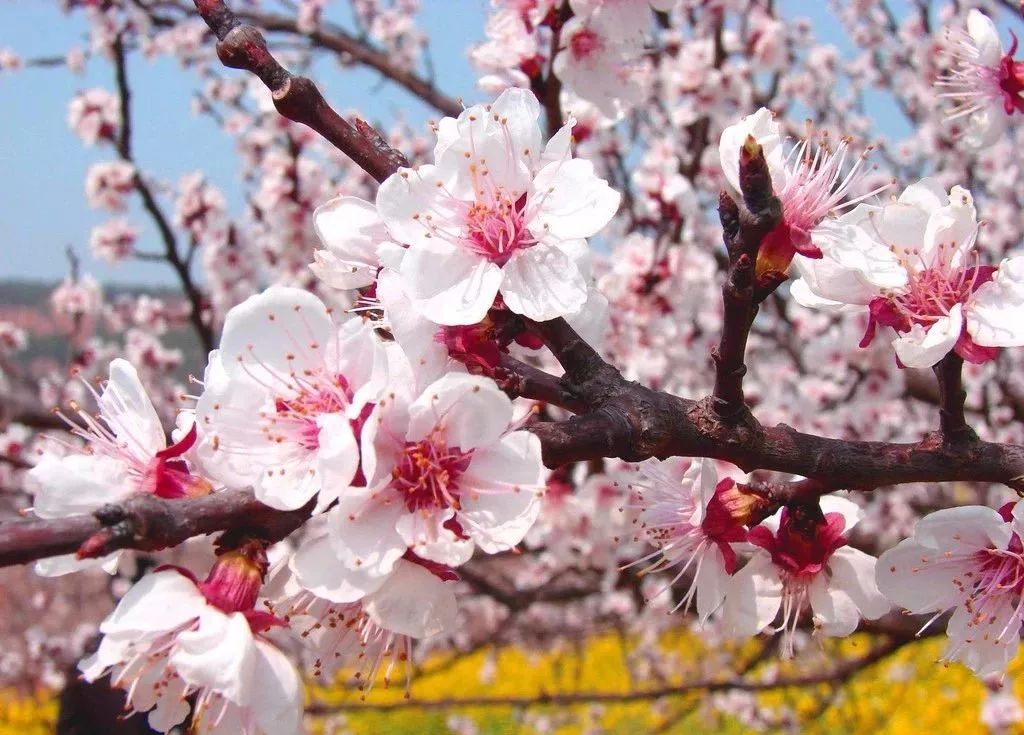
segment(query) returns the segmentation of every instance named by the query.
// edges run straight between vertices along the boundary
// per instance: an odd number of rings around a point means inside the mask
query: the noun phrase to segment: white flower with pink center
[[[933,620],[946,611],[954,610],[947,626],[948,644],[944,658],[962,662],[980,676],[1004,673],[1019,646],[1024,607],[1024,507],[1019,503],[1005,505],[999,512],[987,507],[977,506],[944,509],[928,515],[917,523],[913,535],[879,557],[876,573],[878,587],[892,602],[913,613],[934,614]]]
[[[330,543],[320,545],[315,566],[321,579],[330,578],[334,594],[317,593],[336,601],[356,600],[392,571],[397,563],[410,549],[418,558],[452,567],[466,563],[476,546],[488,554],[510,550],[520,543],[538,516],[545,479],[538,438],[531,433],[515,429],[511,400],[486,378],[451,372],[430,385],[411,403],[395,391],[380,399],[366,423],[361,443],[366,488],[351,488],[326,515]],[[298,567],[304,586],[309,587],[309,573]]]
[[[640,477],[633,486],[637,492],[640,511],[637,521],[640,533],[657,549],[633,564],[655,561],[643,570],[645,574],[669,569],[673,576],[665,588],[672,587],[687,574],[692,575],[689,587],[674,609],[687,608],[695,601],[699,619],[703,623],[720,607],[724,599],[728,579],[737,568],[737,557],[732,545],[746,540],[746,531],[740,523],[732,522],[722,510],[721,505],[709,509],[714,498],[736,486],[730,478],[724,478],[720,483],[712,460],[696,459],[680,474],[679,468],[683,461],[676,459],[666,461],[648,460],[638,466]]]
[[[196,412],[202,438],[200,457],[210,473],[229,486],[253,486],[257,499],[278,509],[300,508],[317,495],[317,509],[323,509],[358,480],[359,460],[358,434],[387,375],[386,350],[370,325],[354,318],[337,327],[325,305],[313,295],[300,289],[273,287],[231,309],[226,318],[220,349],[211,354]]]
[[[872,341],[879,325],[891,327],[898,333],[892,344],[902,365],[921,369],[935,364],[952,350],[966,360],[977,363],[994,358],[998,347],[1024,345],[1024,257],[1007,258],[998,268],[979,264],[975,244],[979,227],[972,197],[967,190],[956,186],[948,194],[934,180],[924,179],[908,187],[898,199],[880,208],[860,207],[847,218],[859,231],[847,240],[830,243],[822,260],[797,258],[795,265],[803,278],[793,284],[793,295],[799,303],[814,308],[835,309],[850,305],[868,308],[869,326],[860,346],[867,346]]]
[[[170,500],[207,495],[212,489],[209,482],[193,473],[181,456],[195,444],[196,434],[194,425],[177,444],[168,446],[165,434],[152,403],[133,366],[123,359],[115,359],[110,364],[108,380],[99,394],[92,391],[100,410],[98,414],[91,414],[76,404],[71,404],[79,423],[59,414],[68,424],[72,433],[85,441],[84,446],[70,445],[62,453],[44,452],[28,475],[35,487],[34,512],[38,517],[49,519],[88,514],[106,504],[120,502],[136,494],[146,493]],[[98,564],[112,572],[116,567],[120,551],[99,560],[78,561],[72,555],[37,561],[36,572],[47,576],[62,574]]]
[[[601,22],[596,18],[576,16],[567,21],[562,28],[560,36],[561,47],[553,60],[553,70],[560,80],[579,97],[594,105],[602,115],[612,120],[619,120],[630,107],[640,102],[645,94],[639,59],[643,51],[642,38],[633,32],[624,34],[611,22]]]
[[[811,607],[815,628],[826,636],[844,637],[854,633],[862,617],[874,620],[890,610],[889,604],[875,584],[875,557],[848,546],[846,534],[856,525],[861,513],[853,502],[834,496],[825,496],[820,502],[824,520],[796,516],[787,508],[749,531],[747,541],[760,548],[742,569],[730,578],[726,592],[722,618],[725,628],[736,637],[752,636],[769,627],[781,612],[781,621],[775,630],[785,633],[787,654],[792,655],[792,637],[806,607]]]
[[[442,326],[472,324],[481,321],[499,293],[510,310],[538,321],[578,313],[587,300],[587,283],[576,261],[586,238],[598,233],[617,211],[620,196],[595,174],[591,162],[570,158],[571,123],[563,127],[547,145],[542,145],[537,98],[527,91],[510,88],[492,105],[479,105],[466,109],[457,119],[445,118],[439,123],[434,165],[400,169],[380,186],[376,202],[379,215],[396,241],[409,246],[400,266],[403,285],[417,310]]]
[[[298,735],[302,730],[302,691],[299,676],[284,654],[259,634],[270,626],[283,624],[267,613],[225,604],[212,593],[211,580],[200,584],[177,569],[167,569],[145,576],[124,597],[100,627],[103,638],[96,653],[80,665],[85,678],[91,682],[109,673],[112,685],[126,690],[128,712],[149,712],[148,723],[159,732],[169,732],[184,722],[190,711],[189,697],[194,698],[193,724],[195,732],[210,735]]]
[[[971,9],[968,15],[966,31],[958,34],[954,51],[954,67],[949,74],[939,77],[935,83],[942,91],[939,96],[950,99],[957,104],[948,116],[951,121],[966,121],[963,141],[972,148],[982,148],[994,144],[1006,129],[1010,118],[1015,112],[1024,115],[1024,63],[1013,59],[1018,44],[1015,36],[1009,52],[1003,52],[996,27],[990,18],[976,9]]]
[[[724,176],[733,191],[740,192],[740,156],[748,137],[753,138],[761,147],[771,175],[774,192],[782,205],[782,222],[764,238],[758,253],[757,270],[759,274],[775,271],[785,273],[796,253],[813,259],[822,257],[822,251],[832,243],[850,238],[853,230],[841,215],[848,209],[873,196],[886,187],[864,193],[858,190],[867,170],[865,155],[857,156],[852,165],[846,166],[851,156],[848,140],[842,138],[832,149],[826,137],[822,137],[816,146],[807,140],[800,141],[786,156],[783,152],[782,129],[768,109],[760,108],[757,112],[726,128],[720,137],[719,154]]]

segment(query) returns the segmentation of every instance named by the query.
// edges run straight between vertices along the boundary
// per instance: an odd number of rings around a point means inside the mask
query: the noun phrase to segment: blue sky
[[[113,69],[105,60],[90,61],[84,74],[76,77],[63,69],[29,69],[13,74],[0,73],[0,238],[0,277],[57,278],[68,270],[64,250],[69,244],[81,254],[86,269],[102,281],[137,282],[172,282],[169,268],[157,263],[131,263],[109,266],[88,257],[89,230],[109,215],[89,209],[83,195],[84,174],[91,163],[112,158],[112,151],[84,147],[66,126],[67,102],[76,91],[96,86],[113,89]],[[207,119],[192,115],[189,102],[196,78],[169,59],[148,60],[132,57],[129,72],[134,95],[134,143],[137,160],[145,170],[171,183],[187,172],[201,169],[225,192],[233,206],[238,203],[237,163],[231,139]],[[481,38],[489,0],[422,0],[421,26],[431,35],[435,73],[446,93],[471,101],[479,98],[465,53],[468,45]],[[62,54],[72,45],[85,45],[85,25],[80,15],[64,16],[50,0],[0,0],[0,48],[11,48],[26,58]],[[370,72],[334,70],[319,65],[316,76],[327,98],[340,108],[357,107],[371,120],[388,120],[399,108],[413,125],[437,116],[391,85],[380,85],[378,76]],[[820,39],[849,50],[849,45],[824,1],[788,0],[782,4],[786,16],[809,16]],[[139,248],[157,250],[155,231],[144,228]],[[135,224],[149,226],[144,216],[127,215]],[[878,100],[884,117],[886,106]]]

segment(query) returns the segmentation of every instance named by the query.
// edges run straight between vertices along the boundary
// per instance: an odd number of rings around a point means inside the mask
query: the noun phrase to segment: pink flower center
[[[588,28],[584,28],[576,33],[570,38],[569,45],[569,49],[573,57],[577,61],[586,61],[601,51],[603,47],[603,41],[599,34]]]
[[[287,398],[279,397],[275,399],[276,416],[272,417],[264,431],[269,438],[278,443],[288,440],[295,441],[307,450],[315,450],[319,448],[319,429],[317,418],[322,415],[344,412],[351,399],[351,391],[344,376],[336,375],[333,381],[305,386],[295,395]]]
[[[895,311],[907,320],[908,324],[929,326],[939,319],[948,315],[953,306],[966,303],[981,284],[992,279],[995,267],[969,267],[953,268],[945,265],[940,254],[939,265],[919,271],[908,270],[909,281],[904,291],[890,298]]]
[[[472,251],[500,265],[504,265],[515,251],[528,247],[536,243],[526,226],[524,211],[526,200],[525,194],[515,202],[504,192],[498,191],[487,201],[480,201],[469,204],[464,216],[467,232],[463,245]]]
[[[401,493],[409,510],[433,508],[460,508],[458,480],[470,464],[472,453],[462,451],[456,447],[449,448],[443,440],[437,437],[430,437],[415,443],[408,443],[392,474],[392,486]]]

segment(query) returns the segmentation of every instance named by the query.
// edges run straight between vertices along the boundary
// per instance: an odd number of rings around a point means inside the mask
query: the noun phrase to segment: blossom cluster
[[[326,154],[308,129],[279,121],[266,94],[233,77],[207,76],[196,110],[213,115],[237,138],[250,190],[244,218],[233,219],[221,190],[200,173],[162,187],[126,159],[96,163],[85,180],[89,205],[117,215],[90,238],[94,256],[116,263],[137,255],[141,229],[121,218],[139,187],[153,186],[174,204],[167,221],[205,270],[190,316],[221,336],[187,397],[169,376],[184,360],[160,338],[175,326],[187,323],[190,308],[144,296],[106,303],[95,280],[74,273],[52,294],[51,305],[84,379],[65,387],[51,380],[41,393],[52,403],[70,404],[68,438],[44,442],[40,454],[14,426],[1,436],[4,455],[32,465],[26,483],[44,520],[92,513],[103,506],[150,494],[171,503],[250,489],[262,504],[311,516],[302,528],[269,548],[260,538],[231,537],[142,577],[100,628],[105,638],[81,670],[90,681],[108,675],[152,725],[168,732],[190,715],[201,732],[299,732],[303,697],[298,674],[283,652],[301,641],[301,657],[316,676],[354,670],[363,688],[407,672],[414,644],[474,647],[513,625],[520,641],[536,631],[572,629],[579,621],[622,621],[645,633],[681,623],[665,611],[690,611],[709,642],[782,632],[783,651],[797,654],[806,630],[837,638],[899,608],[937,618],[949,612],[947,655],[983,676],[1001,676],[1017,649],[1024,607],[1020,509],[993,494],[914,522],[920,508],[966,503],[954,490],[923,485],[855,497],[835,494],[780,506],[760,477],[699,457],[544,469],[540,441],[528,428],[537,410],[559,417],[561,409],[507,397],[509,364],[556,368],[535,324],[562,316],[631,380],[686,396],[710,392],[706,356],[721,330],[720,229],[707,221],[720,187],[742,205],[746,166],[763,157],[782,218],[760,243],[755,271],[756,288],[783,284],[750,333],[746,390],[757,416],[830,436],[915,441],[930,428],[935,408],[920,401],[918,370],[959,358],[966,362],[968,406],[991,441],[1021,441],[1010,400],[1024,342],[1024,260],[1013,253],[1019,239],[1015,123],[1024,114],[1024,78],[1015,43],[1007,52],[994,23],[977,10],[950,17],[949,32],[906,27],[908,48],[886,48],[873,11],[845,18],[866,60],[851,65],[853,97],[890,71],[894,87],[909,65],[897,55],[943,53],[940,70],[905,87],[919,132],[912,147],[866,145],[867,121],[841,94],[835,52],[812,44],[801,23],[783,24],[760,4],[665,2],[661,0],[494,0],[486,41],[473,49],[482,89],[501,94],[492,102],[442,118],[431,141],[398,127],[389,141],[419,164],[399,169],[375,193],[362,173]],[[410,19],[415,1],[354,3],[358,24],[390,51],[397,69],[413,69],[424,39]],[[567,603],[565,615],[525,603],[514,620],[474,584],[481,563],[505,574],[514,595],[591,575],[593,594]],[[116,98],[100,89],[79,93],[69,109],[69,123],[87,146],[116,145],[122,121]],[[156,30],[143,50],[196,59],[203,43],[202,27]],[[36,565],[43,576],[99,567],[130,569],[131,553],[89,560],[61,556]],[[792,107],[820,110],[841,136],[810,132],[790,144]],[[330,32],[320,0],[296,6],[302,33]],[[26,337],[16,324],[0,324],[0,358],[24,348]],[[97,324],[125,332],[126,361],[97,335]],[[96,10],[94,43],[101,49],[114,31]],[[531,89],[558,79],[559,98],[539,101]],[[693,39],[666,26],[688,13]],[[775,98],[757,88],[766,74],[777,74]],[[742,28],[725,22],[733,11],[745,12]]]

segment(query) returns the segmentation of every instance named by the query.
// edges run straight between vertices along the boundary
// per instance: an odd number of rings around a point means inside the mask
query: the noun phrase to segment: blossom
[[[724,477],[720,483],[712,460],[697,459],[678,477],[679,460],[666,461],[648,460],[638,466],[640,477],[635,483],[640,511],[637,521],[639,529],[657,549],[638,561],[643,562],[655,559],[654,563],[645,569],[644,574],[670,568],[675,575],[669,585],[673,585],[689,571],[693,577],[689,588],[674,609],[689,607],[696,598],[696,608],[702,623],[723,603],[728,578],[737,569],[737,558],[732,544],[746,540],[746,532],[741,522],[731,517],[722,502],[723,496],[736,488],[736,482]]]
[[[364,686],[371,686],[383,667],[385,686],[390,683],[395,663],[404,664],[407,682],[413,640],[429,638],[451,630],[455,626],[457,607],[453,582],[459,578],[449,568],[428,562],[408,552],[396,562],[388,574],[379,578],[363,592],[336,585],[337,577],[329,571],[336,562],[329,547],[331,541],[325,534],[314,534],[270,581],[280,589],[269,603],[269,610],[287,621],[309,649],[315,675],[329,679],[340,669],[356,667],[355,677]]]
[[[125,196],[132,191],[134,187],[136,170],[133,164],[123,161],[111,161],[94,164],[90,167],[87,173],[84,191],[91,207],[117,212],[123,211],[125,207]]]
[[[934,614],[933,620],[948,609],[954,611],[947,625],[948,644],[944,658],[962,662],[980,676],[1003,673],[1018,649],[1022,622],[1024,618],[1024,545],[1024,505],[1010,503],[998,511],[983,506],[969,506],[939,510],[918,521],[912,536],[880,556],[876,571],[878,587],[891,601],[913,613]]]
[[[966,129],[963,135],[964,142],[971,148],[983,148],[996,142],[1007,127],[1009,117],[1016,112],[1024,114],[1024,63],[1013,59],[1018,44],[1015,36],[1010,50],[1004,54],[995,25],[989,17],[974,8],[968,14],[966,32],[959,33],[954,54],[954,66],[949,73],[938,78],[935,84],[944,91],[938,96],[952,100],[957,103],[949,115],[950,120],[966,119]]]
[[[86,441],[85,448],[69,447],[65,455],[46,450],[28,474],[36,486],[34,511],[37,516],[48,519],[87,514],[106,504],[119,502],[135,494],[146,493],[170,500],[207,495],[213,489],[208,481],[192,472],[181,456],[195,444],[196,434],[194,426],[176,443],[169,446],[155,409],[133,365],[119,358],[111,361],[108,380],[99,394],[92,390],[100,410],[98,415],[90,414],[73,402],[72,409],[82,421],[81,425],[60,414],[69,425],[71,433]],[[93,564],[65,556],[37,562],[37,572],[48,575],[62,574]],[[114,569],[119,551],[101,560],[106,569]]]
[[[333,199],[317,208],[313,214],[314,228],[324,247],[314,252],[314,261],[309,267],[319,279],[329,286],[342,290],[367,287],[375,282],[380,263],[378,249],[390,243],[390,236],[374,205],[357,197],[341,196]]]
[[[90,247],[94,256],[110,263],[116,263],[130,256],[134,251],[138,233],[138,229],[123,219],[114,219],[93,228],[90,238]]]
[[[233,558],[221,558],[203,584],[179,570],[167,568],[148,575],[131,588],[100,627],[103,638],[96,653],[80,665],[85,678],[91,682],[110,672],[112,685],[126,690],[128,711],[149,713],[149,725],[159,732],[168,732],[185,721],[190,709],[188,698],[194,697],[193,723],[197,733],[213,735],[284,735],[301,732],[302,698],[300,678],[284,654],[260,635],[271,626],[283,624],[270,615],[253,609],[260,577],[244,559],[235,554]]]
[[[855,194],[867,170],[864,155],[858,157],[844,174],[849,153],[849,140],[841,139],[833,150],[824,135],[816,147],[805,139],[784,156],[782,146],[782,129],[768,109],[760,108],[757,112],[726,128],[720,138],[719,155],[725,179],[734,192],[740,192],[740,169],[743,156],[750,156],[750,145],[756,143],[765,158],[771,176],[773,189],[782,206],[782,218],[779,224],[764,237],[759,249],[756,270],[759,277],[772,272],[785,273],[796,253],[810,258],[822,258],[822,249],[829,243],[849,237],[848,229],[838,217],[841,212],[878,193],[879,189],[863,194]]]
[[[999,267],[980,265],[974,250],[978,226],[972,194],[957,185],[947,194],[933,179],[924,179],[908,187],[899,198],[879,209],[864,206],[850,213],[845,221],[855,226],[848,239],[829,244],[824,260],[796,259],[803,280],[794,284],[793,296],[808,307],[835,308],[845,305],[867,307],[870,322],[860,346],[871,344],[879,325],[893,327],[899,335],[892,343],[902,366],[922,368],[935,364],[952,350],[970,362],[979,363],[994,357],[998,347],[1024,345],[1024,257],[1006,258]]]
[[[596,19],[577,15],[567,21],[561,29],[561,48],[555,56],[552,67],[559,79],[581,98],[593,104],[604,116],[613,120],[621,119],[627,109],[641,101],[644,90],[640,77],[639,58],[642,52],[642,38],[632,32],[625,33],[609,18],[607,23],[599,21],[606,15],[598,13]]]
[[[579,312],[587,298],[587,284],[576,260],[586,238],[597,233],[617,211],[620,196],[595,174],[591,162],[570,158],[570,122],[542,147],[538,103],[532,93],[510,88],[493,105],[468,107],[457,119],[445,118],[439,124],[434,164],[401,169],[380,185],[376,201],[378,213],[396,241],[409,246],[400,268],[404,288],[419,311],[439,325],[474,324],[482,319],[499,293],[510,310],[539,321]]]
[[[117,98],[106,90],[95,88],[80,93],[71,99],[68,114],[68,124],[84,143],[91,146],[102,140],[113,140],[121,124],[119,104]]]
[[[294,565],[305,587],[313,574],[337,591],[331,594],[317,592],[336,601],[354,600],[376,588],[410,549],[420,559],[454,567],[468,560],[477,546],[489,554],[511,549],[522,540],[537,518],[544,481],[539,439],[529,432],[512,430],[512,402],[487,378],[450,372],[430,385],[411,402],[393,390],[378,402],[365,425],[361,440],[364,488],[349,488],[327,514],[328,544],[300,549]]]
[[[210,354],[202,393],[196,407],[197,421],[204,436],[199,452],[208,471],[229,486],[253,486],[257,499],[278,509],[296,509],[318,495],[318,507],[324,508],[356,480],[360,459],[357,436],[378,390],[382,387],[387,371],[385,349],[369,325],[356,318],[336,327],[326,306],[316,296],[296,288],[272,287],[231,309],[226,316],[220,349]]]
[[[888,612],[890,606],[875,584],[875,558],[848,545],[846,534],[856,525],[861,512],[853,502],[834,496],[821,498],[822,520],[797,517],[788,507],[749,531],[747,540],[759,549],[743,568],[728,580],[723,607],[723,624],[736,637],[751,636],[768,627],[782,610],[781,622],[778,630],[787,633],[787,650],[792,655],[792,637],[805,607],[810,606],[816,629],[828,636],[848,636],[855,631],[861,618],[874,619]]]

